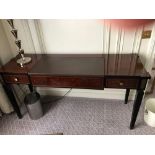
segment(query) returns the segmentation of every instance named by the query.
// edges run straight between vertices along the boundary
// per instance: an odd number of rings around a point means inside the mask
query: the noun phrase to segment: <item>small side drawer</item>
[[[18,75],[12,74],[8,74],[10,75],[3,75],[4,78],[7,83],[18,84],[18,83],[25,84],[29,84],[29,82],[30,84],[29,79],[27,75],[23,75],[19,74],[21,75],[17,74]]]
[[[75,88],[85,88],[98,89],[102,89],[103,87],[103,79],[101,78],[97,78],[81,77],[63,77],[59,76],[61,77],[55,76],[44,76],[36,75],[32,75],[31,77],[31,81],[33,85],[40,86],[49,86],[54,87]]]
[[[130,79],[126,78],[107,78],[105,84],[106,84],[106,88],[122,88],[126,89],[127,88],[136,89],[138,85],[138,79],[136,79],[128,78]]]

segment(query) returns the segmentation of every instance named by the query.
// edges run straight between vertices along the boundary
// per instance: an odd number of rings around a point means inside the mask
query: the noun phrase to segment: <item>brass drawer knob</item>
[[[18,82],[18,78],[14,78],[14,81],[17,82]]]
[[[122,82],[120,82],[120,86],[123,86],[125,84]]]

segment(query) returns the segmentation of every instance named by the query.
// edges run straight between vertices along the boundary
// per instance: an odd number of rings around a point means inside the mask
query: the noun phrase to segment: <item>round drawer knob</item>
[[[14,78],[14,82],[15,80],[17,83],[18,79],[19,78]]]
[[[125,84],[122,82],[120,82],[120,86],[123,86]]]

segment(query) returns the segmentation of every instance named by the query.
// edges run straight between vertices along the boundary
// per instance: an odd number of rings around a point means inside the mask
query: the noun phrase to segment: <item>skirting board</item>
[[[124,100],[125,96],[125,90],[123,89],[109,89],[99,90],[83,89],[72,89],[73,90],[69,92],[66,96],[74,97],[78,97],[95,98],[112,99],[117,99]],[[37,87],[36,90],[42,95],[46,95],[59,96],[63,96],[71,89],[66,88],[53,88],[41,87]],[[132,90],[130,91],[129,100],[134,100],[135,94],[135,90]]]

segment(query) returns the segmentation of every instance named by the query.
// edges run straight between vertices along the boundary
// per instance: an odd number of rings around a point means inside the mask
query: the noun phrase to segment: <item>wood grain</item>
[[[103,83],[104,79],[102,78],[98,78],[82,77],[68,77],[60,76],[62,77],[56,76],[46,76],[32,75],[31,78],[32,85],[37,86],[47,86],[54,87],[75,88],[85,88],[98,89],[102,89],[103,87]]]

